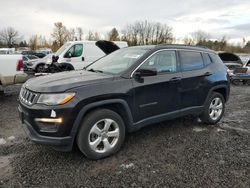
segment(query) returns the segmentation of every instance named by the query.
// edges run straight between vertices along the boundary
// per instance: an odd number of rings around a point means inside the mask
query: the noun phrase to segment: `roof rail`
[[[187,47],[198,47],[206,49],[210,49],[208,47],[200,45],[193,45],[179,44],[159,44],[155,46],[174,46]]]

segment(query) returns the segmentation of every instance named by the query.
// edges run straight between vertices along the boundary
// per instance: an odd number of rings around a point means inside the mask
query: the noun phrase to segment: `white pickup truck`
[[[5,86],[10,85],[22,83],[26,81],[28,76],[27,74],[23,72],[23,66],[24,68],[22,57],[22,55],[11,55],[8,54],[4,55],[0,55],[0,91],[2,91]]]

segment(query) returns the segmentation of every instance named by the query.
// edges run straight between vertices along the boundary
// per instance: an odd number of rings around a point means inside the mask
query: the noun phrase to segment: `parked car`
[[[14,54],[15,52],[15,48],[0,48],[0,54]]]
[[[91,64],[83,70],[58,73],[28,80],[23,86],[20,92],[19,112],[24,127],[32,141],[42,144],[52,145],[56,149],[64,151],[70,151],[75,141],[81,151],[90,159],[100,159],[111,155],[118,151],[124,140],[126,132],[135,131],[147,125],[191,114],[199,116],[202,122],[209,124],[216,124],[223,116],[225,108],[225,103],[228,99],[230,90],[230,83],[226,68],[221,60],[215,52],[205,48],[177,45],[161,45],[157,46],[139,46],[120,49],[102,58]]]
[[[0,55],[0,90],[3,90],[5,86],[10,85],[21,83],[23,83],[25,82],[27,78],[27,73],[26,75],[23,71],[23,64],[22,55],[12,55],[6,54],[8,55]]]
[[[25,71],[39,73],[44,71],[44,66],[46,63],[48,57],[46,55],[44,58],[38,58],[37,56],[31,55],[25,55],[23,56],[24,64],[24,69]],[[51,60],[51,56],[49,56],[49,57]]]
[[[64,44],[53,56],[57,58],[57,62],[61,64],[69,69],[73,70],[77,70],[82,69],[91,63],[107,54],[109,54],[111,48],[111,51],[118,50],[116,49],[127,47],[127,42],[121,41],[116,41],[112,42],[106,41],[72,41]]]
[[[249,75],[250,73],[250,60],[246,61],[248,62],[242,67],[244,67],[248,69],[247,72]]]
[[[241,59],[238,55],[231,53],[226,52],[222,52],[218,54],[221,59],[229,69],[229,70],[233,71],[237,68],[239,68],[243,66],[243,63]]]
[[[40,58],[44,58],[46,55],[44,53],[40,53],[32,51],[22,51],[21,54],[24,55],[34,55]]]
[[[41,49],[37,50],[38,53],[42,53],[46,55],[53,53],[51,49],[49,48],[39,48]]]

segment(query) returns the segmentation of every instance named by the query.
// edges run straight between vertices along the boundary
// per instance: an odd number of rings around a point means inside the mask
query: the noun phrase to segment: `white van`
[[[91,63],[100,58],[120,48],[123,48],[128,46],[127,42],[121,41],[115,41],[113,42],[101,40],[99,41],[74,41],[65,43],[54,55],[54,59],[56,57],[57,62],[65,64],[69,66],[72,66],[72,70],[82,69]]]

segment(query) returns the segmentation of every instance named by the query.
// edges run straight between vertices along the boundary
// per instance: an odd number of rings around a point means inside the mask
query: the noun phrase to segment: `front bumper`
[[[28,112],[27,114],[27,109],[26,109],[20,105],[18,107],[19,114],[22,124],[22,126],[29,138],[34,142],[40,144],[49,145],[53,147],[54,149],[62,151],[70,151],[72,148],[74,140],[74,136],[76,135],[72,135],[70,134],[65,136],[61,136],[61,135],[58,136],[54,135],[59,133],[55,132],[57,133],[44,133],[39,131],[33,121],[31,121],[32,118]]]

